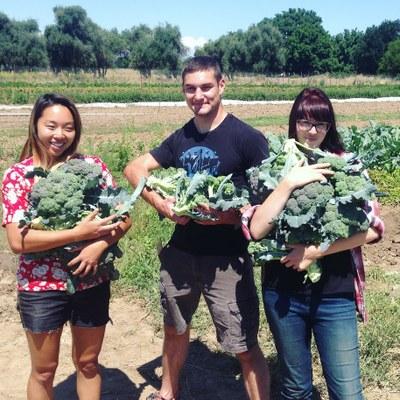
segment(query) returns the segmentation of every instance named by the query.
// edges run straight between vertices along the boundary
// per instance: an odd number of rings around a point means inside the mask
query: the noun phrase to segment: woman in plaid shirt
[[[295,245],[289,254],[278,261],[270,261],[264,264],[262,286],[265,311],[277,350],[281,376],[280,399],[312,400],[312,369],[311,338],[313,334],[318,349],[330,399],[339,400],[351,399],[356,400],[363,399],[360,372],[356,308],[362,318],[366,318],[363,296],[364,272],[360,246],[380,240],[384,229],[383,222],[379,219],[377,203],[371,203],[367,206],[370,225],[368,231],[358,233],[347,239],[336,240],[324,252],[317,246]],[[321,90],[310,88],[302,91],[294,101],[289,120],[289,136],[312,148],[317,148],[339,155],[344,155],[344,149],[336,128],[334,112],[330,100]],[[283,209],[292,191],[310,182],[323,180],[333,173],[326,168],[329,164],[316,164],[311,166],[295,167],[260,206],[249,209],[243,216],[245,236],[258,240],[267,235],[273,227],[273,220]],[[318,282],[303,284],[305,271],[317,258],[321,266],[322,276]]]

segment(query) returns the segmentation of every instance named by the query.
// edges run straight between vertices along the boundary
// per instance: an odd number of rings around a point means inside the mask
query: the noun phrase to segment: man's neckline
[[[201,135],[206,135],[213,132],[214,131],[221,126],[228,117],[231,114],[227,112],[226,111],[223,117],[219,123],[215,126],[208,130],[203,132],[199,129],[196,123],[196,119],[194,117],[193,119],[193,123],[195,127],[197,132]]]

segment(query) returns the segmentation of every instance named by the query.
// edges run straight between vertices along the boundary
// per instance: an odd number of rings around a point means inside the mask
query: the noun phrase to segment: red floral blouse
[[[25,178],[26,173],[34,168],[32,157],[19,162],[5,171],[2,186],[2,195],[3,215],[2,226],[12,223],[18,223],[24,217],[24,212],[28,207],[28,196],[34,183],[34,178]],[[67,269],[60,262],[57,258],[46,258],[35,260],[31,260],[21,254],[19,260],[19,265],[17,271],[17,286],[19,291],[36,291],[59,290],[66,290],[67,278]],[[115,183],[110,172],[105,164],[100,158],[93,156],[81,156],[86,162],[99,165],[102,169],[103,176],[107,186],[115,186]],[[90,284],[80,283],[76,290],[83,290],[96,285],[104,281],[105,277],[100,277]]]

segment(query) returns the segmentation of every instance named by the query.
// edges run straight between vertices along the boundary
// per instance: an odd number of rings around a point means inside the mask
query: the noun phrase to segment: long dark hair
[[[56,105],[61,105],[67,108],[71,112],[74,122],[75,136],[71,145],[67,148],[63,154],[66,157],[75,153],[80,141],[82,126],[80,115],[74,103],[68,98],[60,94],[54,93],[46,93],[39,97],[34,105],[31,114],[29,126],[28,138],[24,145],[19,158],[21,161],[36,154],[40,161],[42,167],[48,167],[49,161],[45,149],[38,136],[37,124],[45,109],[48,107]]]
[[[289,130],[288,137],[297,139],[297,134],[296,121],[300,119],[307,119],[315,121],[328,122],[330,127],[320,147],[323,150],[338,154],[344,152],[344,147],[339,134],[337,131],[335,116],[332,104],[329,98],[321,89],[315,88],[304,88],[296,98],[292,107],[289,118]]]

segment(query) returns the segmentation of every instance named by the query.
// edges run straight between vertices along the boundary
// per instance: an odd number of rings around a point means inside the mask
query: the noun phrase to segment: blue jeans
[[[319,353],[330,400],[358,400],[363,399],[359,363],[359,350],[355,304],[351,296],[320,297],[320,295],[298,296],[282,293],[269,289],[263,289],[263,295],[264,305],[267,318],[277,349],[281,380],[280,399],[312,400],[312,370],[311,337],[313,333]]]

